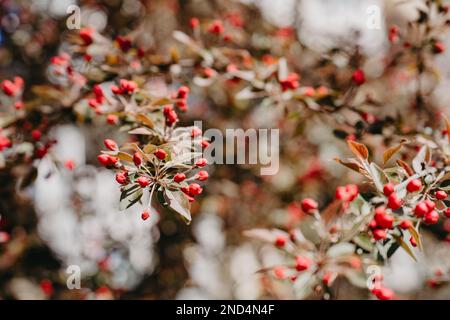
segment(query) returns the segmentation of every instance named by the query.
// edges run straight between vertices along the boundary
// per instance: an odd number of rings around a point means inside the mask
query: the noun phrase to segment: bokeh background
[[[202,197],[193,207],[193,223],[189,227],[173,215],[153,216],[143,224],[139,216],[142,209],[138,204],[124,213],[118,210],[119,191],[112,173],[97,166],[95,158],[105,137],[121,140],[121,134],[113,129],[93,124],[62,124],[54,127],[51,133],[58,141],[51,154],[37,164],[38,174],[34,183],[19,193],[3,188],[0,180],[0,208],[2,227],[13,236],[0,255],[0,297],[10,299],[242,299],[293,298],[290,287],[272,283],[255,271],[280,261],[279,253],[272,247],[259,244],[242,236],[242,231],[253,227],[284,226],[292,213],[288,205],[308,194],[325,204],[332,196],[336,186],[350,182],[360,182],[360,178],[332,161],[333,157],[346,155],[345,141],[337,138],[328,122],[318,116],[302,123],[301,136],[283,141],[280,171],[275,176],[261,177],[253,167],[233,165],[217,165],[209,168],[211,178]],[[416,86],[408,66],[385,75],[384,60],[390,49],[386,35],[388,26],[395,24],[401,26],[416,18],[423,1],[367,0],[253,0],[232,1],[198,0],[140,0],[75,1],[57,0],[14,1],[2,0],[0,6],[0,80],[19,75],[25,79],[27,87],[49,81],[46,70],[49,58],[64,50],[64,40],[71,31],[66,28],[67,8],[72,4],[81,8],[82,25],[93,27],[101,33],[114,36],[143,28],[142,46],[156,53],[168,53],[174,45],[173,30],[185,30],[190,17],[221,18],[226,13],[233,13],[236,20],[242,19],[252,41],[277,54],[284,51],[299,70],[305,83],[317,84],[329,70],[317,67],[321,57],[333,51],[357,48],[366,59],[364,66],[368,77],[379,78],[366,90],[389,107],[377,109],[379,115],[401,113],[407,117],[409,111],[405,107]],[[424,235],[427,251],[418,254],[417,263],[399,249],[385,269],[385,283],[403,298],[449,299],[450,287],[431,288],[425,284],[435,267],[450,267],[450,246],[440,240],[450,228],[448,223],[436,230],[427,230]],[[202,119],[205,128],[289,127],[289,123],[273,123],[278,110],[263,106],[252,112],[248,105],[232,101],[225,86],[214,86],[207,89],[192,89],[189,112],[181,119],[186,124]],[[450,78],[449,51],[434,59],[440,78],[429,99],[442,111],[449,113],[450,92],[448,88]],[[81,290],[69,290],[66,286],[66,268],[71,265],[79,265],[82,272]],[[266,38],[266,33],[297,36],[298,44],[287,48]],[[343,282],[339,298],[366,299],[368,294]],[[367,26],[368,8],[376,5],[382,14],[380,28],[371,29]],[[57,168],[54,159],[75,161],[76,168],[71,172]],[[337,54],[333,59],[336,70],[348,64],[347,55]],[[449,37],[445,35],[444,43],[449,44]]]

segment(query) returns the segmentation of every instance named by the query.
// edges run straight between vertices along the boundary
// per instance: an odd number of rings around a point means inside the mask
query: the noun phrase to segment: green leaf
[[[176,212],[182,216],[185,221],[189,224],[191,222],[190,205],[190,204],[187,198],[183,192],[179,191],[172,191],[168,189],[164,189],[163,194],[166,201],[169,207]]]
[[[119,208],[120,212],[129,208],[140,200],[143,194],[143,189],[140,189],[138,190],[127,196],[127,197],[120,201]]]

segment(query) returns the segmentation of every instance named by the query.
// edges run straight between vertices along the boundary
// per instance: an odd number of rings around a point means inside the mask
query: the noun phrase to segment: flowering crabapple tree
[[[254,6],[230,1],[212,1],[202,9],[175,1],[178,5],[144,3],[139,19],[127,19],[103,29],[85,22],[80,30],[63,31],[57,53],[49,55],[37,82],[30,77],[11,75],[0,83],[0,173],[2,181],[1,213],[8,221],[4,230],[0,219],[0,242],[8,256],[19,257],[27,252],[25,234],[35,234],[35,220],[27,223],[22,212],[33,211],[32,203],[24,201],[38,174],[37,169],[42,159],[51,160],[58,170],[76,175],[80,164],[72,159],[59,159],[53,149],[60,143],[51,130],[63,124],[74,124],[92,131],[99,127],[108,134],[88,161],[113,173],[120,195],[116,200],[120,210],[126,210],[138,204],[144,208],[136,219],[145,224],[155,216],[160,217],[161,247],[174,242],[167,255],[161,250],[161,269],[153,276],[152,297],[174,297],[185,281],[196,276],[185,270],[180,247],[200,236],[184,225],[209,212],[223,223],[224,247],[250,245],[255,255],[267,262],[261,246],[267,246],[278,253],[279,261],[260,264],[251,275],[261,281],[261,291],[253,297],[295,298],[339,298],[339,286],[359,287],[357,297],[386,300],[400,297],[384,282],[382,274],[371,275],[370,267],[387,265],[396,252],[402,250],[414,260],[427,249],[423,240],[427,233],[436,234],[445,242],[450,242],[450,208],[447,194],[450,189],[450,125],[447,119],[448,110],[434,93],[439,89],[436,60],[446,53],[443,36],[449,21],[448,8],[439,1],[428,1],[414,11],[414,17],[394,24],[387,15],[386,49],[378,60],[373,58],[356,41],[320,51],[305,44],[300,36],[303,26],[297,16],[290,26],[280,28],[268,22]],[[192,125],[193,120],[201,120],[204,127],[223,131],[229,128],[272,128],[280,130],[280,171],[272,176],[259,176],[259,166],[208,164],[204,153],[215,145],[200,128]],[[60,278],[47,272],[40,276],[41,289],[47,298],[64,296]],[[83,298],[119,298],[124,290],[120,288],[111,289],[93,277],[91,289]],[[433,287],[445,285],[449,278],[450,265],[440,269],[428,282]],[[81,9],[115,11],[106,4],[101,8],[85,3]],[[222,267],[232,264],[219,254]],[[130,297],[141,297],[143,291],[131,291]],[[170,213],[176,213],[181,219],[170,220]],[[176,276],[180,285],[166,280]],[[162,288],[171,293],[158,295]]]

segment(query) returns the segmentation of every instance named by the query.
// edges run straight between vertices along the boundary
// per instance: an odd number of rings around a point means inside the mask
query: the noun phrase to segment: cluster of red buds
[[[17,76],[11,81],[12,80],[4,80],[0,83],[0,87],[2,91],[10,100],[10,104],[14,106],[15,109],[20,110],[24,108],[24,104],[22,100],[22,95],[24,87],[24,81],[21,77]]]

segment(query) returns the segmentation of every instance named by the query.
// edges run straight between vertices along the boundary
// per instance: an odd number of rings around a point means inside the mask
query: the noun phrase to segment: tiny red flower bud
[[[392,290],[385,287],[383,287],[375,289],[371,292],[380,300],[389,300],[393,299],[395,295],[393,291]]]
[[[426,202],[425,203],[428,209],[428,211],[431,211],[435,209],[436,205],[436,203],[435,203],[429,199],[428,199],[424,201]]]
[[[443,200],[447,198],[447,194],[446,192],[442,190],[438,190],[438,192],[437,190],[435,194],[436,198],[436,199],[441,200]]]
[[[378,226],[376,221],[377,220],[373,219],[369,222],[368,226],[369,228],[374,229]]]
[[[117,115],[108,115],[106,118],[106,122],[111,125],[117,124],[119,120]]]
[[[445,45],[441,42],[436,42],[433,47],[433,49],[434,53],[439,54],[444,52],[445,50]]]
[[[195,166],[199,167],[203,167],[207,165],[207,159],[203,158],[198,159],[195,163]]]
[[[201,135],[202,133],[201,129],[200,129],[197,127],[193,127],[191,131],[191,137],[194,138]]]
[[[432,210],[432,211],[426,213],[423,220],[424,220],[425,223],[429,224],[433,224],[437,223],[439,219],[439,215],[436,211]]]
[[[415,239],[411,236],[409,239],[410,243],[413,247],[417,247],[417,243]]]
[[[177,98],[182,99],[186,99],[190,91],[189,87],[185,86],[183,86],[179,88],[177,92]]]
[[[408,229],[413,226],[412,222],[409,220],[402,220],[399,225],[400,228],[404,230]]]
[[[179,183],[185,180],[186,179],[186,175],[183,173],[178,173],[174,176],[173,180],[178,183]]]
[[[118,149],[118,145],[117,144],[114,140],[110,139],[105,139],[104,142],[105,147],[110,150],[113,151],[117,150]]]
[[[200,22],[199,23],[199,19],[195,17],[194,17],[190,19],[189,24],[190,28],[194,29],[198,27]]]
[[[150,214],[148,210],[144,210],[141,215],[142,220],[144,220],[144,221],[148,219],[150,216]]]
[[[296,270],[299,271],[303,271],[309,269],[312,264],[312,260],[305,256],[297,256],[296,259]]]
[[[301,200],[301,207],[304,212],[309,213],[313,213],[316,209],[317,211],[318,206],[317,202],[315,200],[308,198]]]
[[[349,184],[345,186],[348,197],[348,201],[352,201],[358,196],[359,192],[358,186],[354,184]]]
[[[0,243],[4,243],[8,241],[10,238],[9,234],[6,232],[0,231]]]
[[[201,143],[202,148],[204,149],[206,148],[210,145],[209,141],[205,140],[202,140]]]
[[[103,90],[100,85],[97,84],[93,86],[93,92],[96,97],[103,97],[104,95]]]
[[[380,228],[385,228],[389,229],[393,228],[394,218],[390,215],[385,213],[385,208],[383,207],[378,207],[375,211],[375,213],[374,218],[378,226],[382,227]]]
[[[95,109],[99,106],[99,104],[97,100],[95,99],[89,99],[88,102],[89,107]]]
[[[164,160],[167,156],[167,152],[162,149],[157,149],[154,153],[155,156],[160,160]]]
[[[69,159],[65,161],[64,166],[69,170],[73,170],[75,167],[74,161],[70,159]]]
[[[135,152],[133,156],[133,161],[135,165],[135,166],[139,167],[142,163],[142,156],[140,152]]]
[[[209,175],[207,171],[201,170],[203,171],[199,171],[196,176],[196,179],[200,181],[204,181],[208,179]]]
[[[92,29],[88,28],[82,28],[79,33],[80,37],[84,42],[85,45],[90,45],[93,41],[92,35],[93,31]]]
[[[414,192],[418,191],[422,188],[422,184],[420,179],[414,179],[408,182],[407,187],[408,192]]]
[[[394,192],[393,195],[392,193],[388,198],[388,207],[392,209],[392,210],[396,210],[400,208],[402,206],[402,202],[397,196]]]
[[[346,201],[348,197],[347,191],[345,187],[341,186],[339,186],[338,188],[337,186],[335,193],[335,197],[336,199]]]
[[[45,279],[40,282],[40,287],[42,291],[46,296],[50,296],[53,294],[54,290],[52,283],[50,280]]]
[[[446,217],[449,218],[450,218],[450,207],[449,208],[445,208],[447,209],[444,211]]]
[[[97,158],[101,165],[105,166],[109,165],[110,162],[109,157],[110,159],[109,155],[104,154],[98,155]]]
[[[286,245],[286,240],[285,236],[281,235],[279,235],[275,240],[275,245],[279,247],[284,247],[285,243]]]
[[[374,239],[378,241],[378,240],[382,240],[386,238],[387,234],[385,230],[381,229],[376,229],[372,231],[373,233]]]
[[[299,75],[296,73],[290,73],[286,78],[282,79],[279,80],[280,86],[281,84],[282,91],[293,90],[297,89],[299,86]]]
[[[224,28],[221,20],[216,20],[212,22],[212,23],[209,27],[208,31],[211,33],[215,34],[219,34],[224,32]]]
[[[365,83],[365,80],[366,82],[364,71],[362,69],[358,69],[356,70],[355,70],[352,76],[352,79],[355,84],[359,86]]]
[[[127,178],[127,176],[125,172],[118,172],[115,177],[116,181],[120,184],[126,184]]]
[[[14,106],[16,110],[20,110],[24,109],[24,105],[25,106],[23,101],[18,101],[14,103]]]
[[[390,182],[386,184],[385,184],[383,188],[383,192],[385,196],[390,196],[394,191],[394,184]]]
[[[414,214],[418,217],[422,217],[423,216],[428,212],[429,212],[429,209],[426,203],[425,202],[421,202],[417,204],[414,210]]]
[[[148,178],[144,177],[140,177],[136,179],[136,182],[141,186],[139,187],[144,188],[150,184],[150,182]]]
[[[203,189],[202,188],[201,186],[196,183],[193,183],[189,185],[189,195],[191,196],[195,196],[201,194]]]
[[[336,279],[337,275],[337,273],[330,271],[328,271],[323,275],[322,280],[324,284],[324,285],[328,286],[332,285],[333,281]]]
[[[32,131],[31,134],[32,138],[37,141],[40,140],[41,136],[41,131],[36,129]]]
[[[278,267],[274,267],[273,270],[274,276],[279,279],[282,280],[286,278],[285,271],[285,269],[283,267],[279,266]]]

